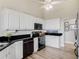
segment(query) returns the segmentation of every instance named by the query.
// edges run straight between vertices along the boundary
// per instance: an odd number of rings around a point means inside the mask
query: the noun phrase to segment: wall
[[[19,11],[26,12],[28,14],[38,17],[43,18],[42,9],[41,7],[40,9],[41,5],[41,4],[36,3],[31,0],[0,0],[0,10],[3,8],[9,8],[14,9]]]
[[[64,21],[65,20],[58,18],[55,19],[45,20],[45,29],[50,30],[58,30],[58,32],[63,34],[61,37],[55,36],[57,37],[53,36],[53,37],[50,36],[52,40],[53,44],[56,45],[54,43],[59,42],[61,43],[56,43],[61,46],[59,47],[64,47]],[[47,42],[47,44],[52,45],[51,42],[50,40],[48,39],[47,41],[50,41],[50,42]],[[55,41],[54,42],[54,40],[55,40]],[[56,42],[56,40],[57,40],[57,41]]]
[[[74,33],[75,35],[74,30],[68,30],[70,31],[65,31],[65,43],[69,43],[73,44],[75,41],[75,37]],[[77,19],[67,19],[69,20],[65,20],[69,22],[69,24],[75,24],[75,20]]]
[[[63,0],[65,1],[59,4],[53,5],[55,6],[51,9],[53,10],[45,11],[44,17],[45,15],[45,19],[49,19],[58,18],[66,18],[67,17],[72,19],[76,17],[76,14],[78,10],[79,4],[79,0]]]
[[[59,26],[60,22],[60,19],[48,19],[50,20],[46,20],[45,23],[45,29],[50,30],[59,30],[60,28],[60,24]]]

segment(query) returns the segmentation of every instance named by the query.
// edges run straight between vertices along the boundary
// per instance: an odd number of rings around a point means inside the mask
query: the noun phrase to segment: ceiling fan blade
[[[47,2],[42,1],[38,0],[40,1],[34,0],[31,1],[42,4],[47,4]]]
[[[47,0],[43,1],[46,2],[50,3],[52,0]]]
[[[52,5],[61,3],[61,1],[52,1],[51,3]]]

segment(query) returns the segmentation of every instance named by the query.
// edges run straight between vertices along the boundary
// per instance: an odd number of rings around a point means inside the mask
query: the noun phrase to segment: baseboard
[[[63,43],[60,47],[60,48],[63,47],[64,47],[64,45]]]
[[[69,41],[65,42],[67,44],[74,44],[74,42],[67,42]]]

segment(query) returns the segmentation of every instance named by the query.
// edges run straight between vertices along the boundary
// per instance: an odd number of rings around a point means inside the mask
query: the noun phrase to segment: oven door
[[[45,36],[42,36],[38,38],[38,50],[40,50],[44,48],[45,48]]]

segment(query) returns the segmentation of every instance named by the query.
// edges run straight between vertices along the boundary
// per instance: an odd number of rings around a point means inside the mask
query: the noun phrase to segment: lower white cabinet
[[[22,59],[23,57],[23,41],[19,41],[15,43],[15,47],[16,55],[16,59]]]
[[[58,48],[60,47],[60,40],[59,36],[54,36],[46,35],[46,46]]]
[[[36,38],[38,37],[34,38],[34,52],[37,52],[38,48],[38,38]]]
[[[15,52],[16,54],[14,44],[12,44],[12,45],[6,48],[0,52],[0,59],[16,59]]]
[[[22,59],[23,57],[23,41],[19,41],[13,44],[1,51],[0,52],[0,59]]]
[[[5,48],[4,50],[0,52],[0,59],[8,59],[6,58],[7,56],[7,51],[6,53],[7,50]]]
[[[7,59],[16,59],[16,55],[15,46],[13,43],[11,46],[7,47],[7,52],[6,50],[7,54]]]

